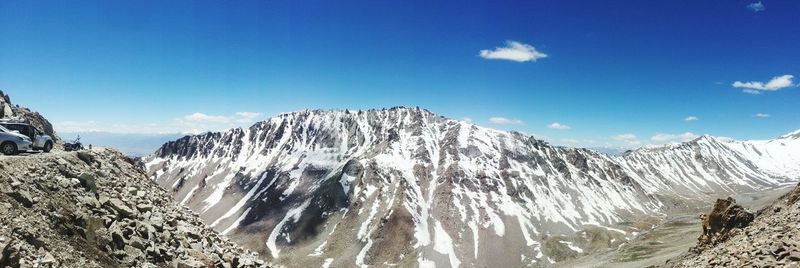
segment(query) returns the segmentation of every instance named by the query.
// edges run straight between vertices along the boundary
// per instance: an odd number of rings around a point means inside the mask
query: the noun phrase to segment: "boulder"
[[[139,204],[135,207],[141,212],[147,212],[152,211],[153,207],[152,205],[148,204]]]
[[[131,208],[123,201],[117,198],[110,198],[106,204],[111,208],[118,212],[119,213],[124,217],[128,217],[129,218],[135,215],[136,211]]]
[[[192,226],[187,224],[179,224],[176,230],[177,233],[193,239],[200,239],[201,235],[200,232],[197,227]]]
[[[5,263],[7,257],[6,255],[7,249],[10,245],[10,244],[4,237],[0,237],[0,266],[6,267],[4,266],[8,265]]]
[[[94,194],[98,193],[97,192],[96,179],[94,175],[90,173],[83,173],[79,175],[77,179],[79,180],[81,185],[83,186],[85,190]]]
[[[800,252],[794,251],[796,252],[792,252],[788,255],[788,259],[795,262],[800,261]]]
[[[192,259],[182,259],[177,261],[176,266],[178,268],[201,268],[206,266],[202,263],[196,260]]]
[[[96,160],[94,155],[86,151],[81,151],[77,152],[77,157],[88,165],[90,165],[91,166],[95,161]]]
[[[58,266],[55,258],[51,253],[47,252],[42,256],[38,257],[36,263],[38,267],[43,267],[45,268],[54,267]]]
[[[34,203],[34,198],[27,191],[20,189],[5,193],[21,204],[26,207],[31,208]]]
[[[20,248],[19,244],[15,245],[12,245],[12,240],[4,244],[0,243],[0,267],[15,267],[19,266],[20,260]]]
[[[12,208],[11,204],[6,203],[2,202],[0,202],[0,214],[5,215],[9,212],[7,211]]]

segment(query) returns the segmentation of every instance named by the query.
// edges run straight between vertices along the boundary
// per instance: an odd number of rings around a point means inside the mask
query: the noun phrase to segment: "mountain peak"
[[[335,114],[338,113],[349,114],[372,113],[400,112],[410,112],[421,113],[425,114],[436,115],[436,114],[427,109],[416,106],[412,107],[408,106],[396,106],[389,108],[381,108],[359,109],[306,109],[297,111],[281,113],[278,117],[294,115],[320,114],[331,113]]]
[[[797,130],[792,132],[791,132],[780,137],[779,139],[800,139],[800,129]]]

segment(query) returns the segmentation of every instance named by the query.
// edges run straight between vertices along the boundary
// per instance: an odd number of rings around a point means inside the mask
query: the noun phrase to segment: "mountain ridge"
[[[664,153],[636,152],[616,157],[586,149],[559,147],[518,132],[499,131],[439,116],[423,108],[395,108],[354,112],[311,110],[283,114],[257,123],[250,127],[186,137],[165,144],[145,161],[149,176],[165,188],[172,189],[176,199],[194,209],[211,226],[277,262],[311,265],[362,265],[384,263],[424,265],[546,265],[583,252],[592,243],[574,235],[590,228],[603,229],[617,238],[605,246],[613,247],[644,226],[618,226],[621,221],[659,218],[675,199],[689,207],[694,200],[717,193],[770,188],[793,179],[764,171],[735,151],[715,139],[684,144]],[[512,252],[494,252],[489,243],[506,245]],[[345,245],[340,244],[355,237],[359,243]],[[252,237],[257,233],[270,234],[263,238]],[[675,170],[659,170],[662,165]]]

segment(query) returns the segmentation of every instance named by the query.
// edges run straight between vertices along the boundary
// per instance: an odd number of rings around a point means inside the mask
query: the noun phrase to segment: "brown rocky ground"
[[[198,217],[187,208],[177,205],[168,193],[151,181],[122,154],[113,150],[97,149],[93,151],[26,155],[22,156],[0,156],[0,254],[0,267],[251,267],[266,266],[255,253],[248,252],[205,226]]]

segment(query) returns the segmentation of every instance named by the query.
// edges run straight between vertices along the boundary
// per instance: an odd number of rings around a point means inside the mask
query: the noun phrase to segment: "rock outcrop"
[[[715,245],[726,240],[730,235],[737,233],[733,230],[743,228],[750,224],[754,218],[754,214],[748,211],[743,207],[737,204],[733,198],[730,197],[726,199],[718,199],[709,214],[703,214],[699,217],[703,220],[703,233],[698,239],[698,244],[693,250],[701,251],[705,248]]]
[[[171,200],[170,194],[145,177],[141,170],[133,165],[130,159],[115,151],[103,149],[93,151],[65,152],[14,157],[0,156],[0,267],[252,267],[265,266],[256,254],[242,249],[226,238],[207,228],[195,214]]]
[[[752,216],[736,204],[724,200],[718,200],[713,211],[704,222],[704,230],[719,230],[702,236],[697,246],[681,256],[670,260],[665,263],[664,267],[800,267],[800,202],[796,202],[800,196],[800,184],[790,192],[758,212],[749,224],[745,224]],[[713,215],[715,220],[711,221]]]
[[[58,146],[61,142],[60,138],[57,135],[51,123],[39,113],[22,106],[12,104],[10,96],[7,95],[0,89],[0,119],[17,119],[29,123],[52,137]]]

